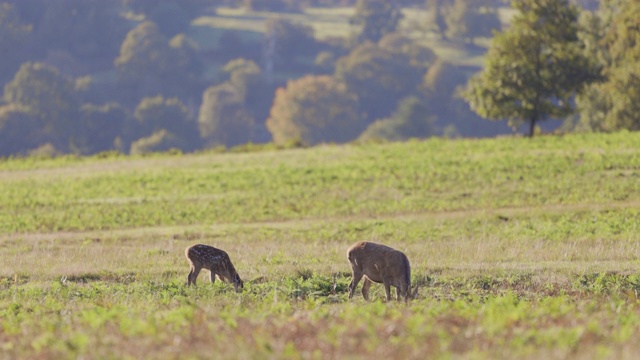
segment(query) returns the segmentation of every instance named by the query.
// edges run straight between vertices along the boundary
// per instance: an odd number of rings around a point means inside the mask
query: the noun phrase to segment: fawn
[[[188,275],[187,287],[192,284],[195,286],[198,275],[202,268],[210,270],[210,282],[215,282],[216,275],[222,280],[226,282],[232,283],[236,292],[241,292],[243,288],[243,282],[238,274],[227,253],[220,249],[210,246],[202,244],[196,244],[185,249],[185,255],[190,264],[190,271]]]
[[[397,299],[398,301],[403,295],[407,303],[411,295],[411,271],[409,262],[405,254],[399,251],[385,245],[362,241],[354,244],[348,249],[347,255],[352,267],[353,278],[349,286],[349,299],[351,299],[356,288],[363,275],[365,278],[362,288],[363,297],[368,301],[368,291],[372,281],[378,283],[383,283],[385,288],[387,302],[391,300],[390,287],[392,286],[396,287]]]

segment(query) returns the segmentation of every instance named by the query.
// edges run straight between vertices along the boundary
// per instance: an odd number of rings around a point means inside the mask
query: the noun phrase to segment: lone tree
[[[472,77],[462,94],[474,112],[483,117],[495,120],[508,120],[510,126],[514,127],[526,122],[529,126],[529,136],[533,137],[536,125],[540,121],[550,118],[562,119],[574,111],[572,97],[587,84],[597,78],[597,68],[593,61],[584,55],[583,46],[578,37],[578,8],[565,0],[520,0],[512,2],[512,6],[520,12],[513,18],[512,27],[503,32],[496,34],[487,53],[485,66],[482,72]]]

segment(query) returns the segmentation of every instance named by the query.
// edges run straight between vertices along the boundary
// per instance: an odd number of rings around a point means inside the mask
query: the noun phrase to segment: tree
[[[75,57],[85,61],[106,65],[110,65],[113,58],[117,55],[120,43],[130,27],[128,21],[120,15],[121,10],[119,2],[113,1],[57,0],[41,2],[37,5],[45,8],[41,19],[34,24],[38,37],[40,48],[50,50],[66,50]]]
[[[18,12],[13,5],[6,3],[0,3],[0,52],[2,56],[0,63],[0,83],[4,83],[13,76],[18,69],[20,65],[27,57],[29,45],[32,39],[32,26],[24,22],[20,17]]]
[[[446,40],[447,27],[447,23],[445,20],[444,12],[445,12],[444,0],[426,0],[426,7],[428,11],[428,17],[426,18],[427,30],[433,30],[437,33],[440,34],[441,38]]]
[[[388,34],[381,38],[378,44],[381,48],[400,54],[406,55],[409,59],[412,65],[419,67],[426,67],[430,65],[435,61],[437,57],[433,50],[420,44],[413,39],[396,32]]]
[[[85,124],[83,138],[86,153],[94,153],[112,150],[125,150],[119,147],[121,143],[127,136],[125,128],[130,121],[130,116],[126,109],[117,103],[109,103],[102,105],[85,104],[80,109],[82,118]]]
[[[458,87],[466,83],[467,79],[462,69],[448,62],[439,59],[427,71],[423,78],[422,89],[425,96],[433,107],[440,108],[446,108],[453,98]]]
[[[170,50],[169,54],[170,65],[172,68],[166,80],[169,83],[165,84],[171,89],[164,93],[174,96],[179,96],[185,98],[189,98],[196,90],[199,91],[199,83],[205,66],[200,56],[200,49],[197,43],[192,39],[183,34],[178,34],[169,41]]]
[[[336,77],[345,82],[349,90],[358,96],[359,111],[370,121],[387,117],[396,106],[399,100],[415,92],[425,71],[425,67],[412,64],[411,59],[404,54],[393,52],[371,43],[366,43],[357,47],[349,55],[339,59],[336,70]]]
[[[185,140],[185,146],[181,150],[189,151],[196,148],[198,136],[195,124],[187,107],[178,98],[172,98],[166,99],[160,95],[155,97],[144,98],[136,108],[134,114],[138,127],[137,133],[143,136],[148,136],[161,130],[166,130],[171,134],[181,139]]]
[[[415,96],[410,96],[401,101],[393,115],[389,118],[379,120],[373,123],[364,131],[360,137],[361,140],[378,139],[383,139],[391,141],[401,141],[413,138],[424,138],[436,135],[437,130],[435,126],[436,118],[429,110],[425,101]]]
[[[198,120],[200,135],[208,145],[223,145],[229,147],[246,143],[251,141],[255,124],[254,118],[250,111],[246,108],[244,100],[236,88],[228,83],[222,85],[211,87],[205,91],[199,113]]]
[[[46,142],[41,130],[41,124],[40,120],[18,105],[13,104],[0,107],[0,156],[6,156],[24,154],[33,149]]]
[[[160,94],[171,96],[180,96],[184,98],[192,94],[191,90],[198,78],[202,67],[198,58],[196,44],[180,34],[169,42],[159,31],[156,25],[151,22],[143,22],[128,33],[121,47],[120,54],[115,60],[115,64],[119,82],[125,91],[122,97],[137,99],[147,96],[154,96]]]
[[[189,144],[183,139],[175,135],[164,129],[161,129],[156,131],[151,135],[137,140],[131,144],[130,153],[132,155],[146,154],[156,152],[164,152],[175,149],[180,150],[189,147]]]
[[[305,144],[312,145],[324,142],[333,142],[342,143],[350,141],[356,138],[364,128],[356,110],[357,98],[348,91],[346,85],[328,76],[305,76],[305,77],[287,82],[286,88],[279,88],[276,93],[270,116],[267,120],[267,128],[271,133],[276,144],[285,144],[292,141],[300,141]]]
[[[579,127],[598,131],[613,131],[622,129],[635,130],[640,130],[640,34],[636,20],[640,18],[640,3],[636,1],[605,1],[602,6],[599,17],[595,16],[587,19],[590,29],[598,29],[586,35],[590,45],[587,49],[590,57],[599,59],[602,67],[604,77],[603,81],[592,84],[587,89],[577,100],[578,107],[580,111],[580,122]]]
[[[317,51],[317,43],[314,36],[314,31],[312,27],[282,19],[269,19],[265,25],[265,40],[266,44],[273,44],[272,49],[268,49],[267,54],[270,58],[269,60],[275,65],[289,66],[302,56],[311,56]]]
[[[403,16],[400,7],[394,1],[388,0],[358,0],[355,9],[355,14],[350,20],[350,24],[359,27],[359,31],[356,36],[357,42],[364,42],[366,41],[377,42],[386,34],[394,32]]]
[[[40,120],[43,127],[43,132],[52,138],[56,145],[61,150],[73,147],[74,140],[82,131],[77,110],[78,105],[74,87],[74,82],[69,78],[61,74],[54,68],[41,63],[24,63],[12,81],[4,87],[4,98],[7,103],[18,105],[30,114]]]
[[[137,96],[154,95],[160,93],[161,85],[164,78],[168,77],[172,69],[169,61],[170,57],[169,55],[170,49],[168,45],[167,40],[159,31],[156,25],[151,22],[143,22],[129,32],[121,46],[120,54],[115,60],[115,65],[117,72],[119,82],[131,90],[129,96]]]
[[[578,38],[578,9],[567,0],[522,0],[511,3],[519,12],[513,19],[510,29],[496,35],[492,42],[486,57],[485,68],[471,79],[463,95],[475,112],[484,117],[497,120],[507,119],[512,127],[524,122],[529,124],[529,136],[533,136],[536,124],[549,118],[564,118],[573,112],[572,97],[588,83],[596,79],[596,68],[592,60],[585,56]]]
[[[474,39],[480,37],[491,37],[494,30],[501,30],[501,23],[497,13],[497,9],[487,0],[455,0],[452,6],[447,7],[445,19],[446,23],[446,34],[448,38],[462,40],[470,40],[472,44]]]
[[[235,88],[235,92],[239,95],[244,106],[248,110],[252,113],[254,118],[265,119],[268,115],[269,109],[273,100],[273,91],[269,85],[265,80],[261,70],[254,61],[243,59],[236,59],[231,61],[224,66],[223,71],[227,76],[227,81],[231,86]]]
[[[237,91],[243,100],[248,100],[253,89],[260,86],[262,75],[260,69],[255,62],[241,58],[229,62],[223,67],[222,71],[226,75],[226,79]]]

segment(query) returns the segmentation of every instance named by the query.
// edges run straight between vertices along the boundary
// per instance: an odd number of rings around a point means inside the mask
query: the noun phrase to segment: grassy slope
[[[86,355],[97,357],[145,356],[152,357],[205,356],[213,351],[232,357],[320,357],[377,354],[412,357],[458,355],[487,357],[556,357],[592,355],[596,350],[605,355],[630,358],[640,349],[632,339],[640,335],[640,307],[636,298],[640,285],[638,222],[640,151],[638,134],[625,134],[453,141],[442,140],[374,145],[355,145],[232,154],[161,155],[141,158],[63,158],[48,160],[7,160],[0,163],[0,313],[0,338],[7,356],[56,358]],[[410,306],[346,300],[349,267],[343,251],[355,240],[380,241],[404,250],[412,263],[414,283],[421,284],[420,296]],[[242,297],[231,292],[228,284],[207,284],[203,274],[198,289],[187,289],[182,285],[188,269],[181,250],[195,242],[209,243],[227,250],[247,285]],[[382,288],[374,285],[372,297],[380,300]]]

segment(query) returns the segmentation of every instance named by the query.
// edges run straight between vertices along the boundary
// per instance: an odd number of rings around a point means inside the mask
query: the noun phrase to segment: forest
[[[0,156],[50,156],[60,154],[90,155],[105,152],[136,154],[169,151],[187,152],[261,144],[283,147],[362,141],[399,141],[415,138],[444,137],[493,137],[499,135],[634,130],[640,128],[640,37],[635,20],[640,18],[638,1],[618,0],[586,1],[550,0],[497,1],[493,0],[309,0],[305,1],[283,0],[119,0],[97,1],[67,0],[12,0],[0,2],[0,81],[3,85],[0,101]]]

